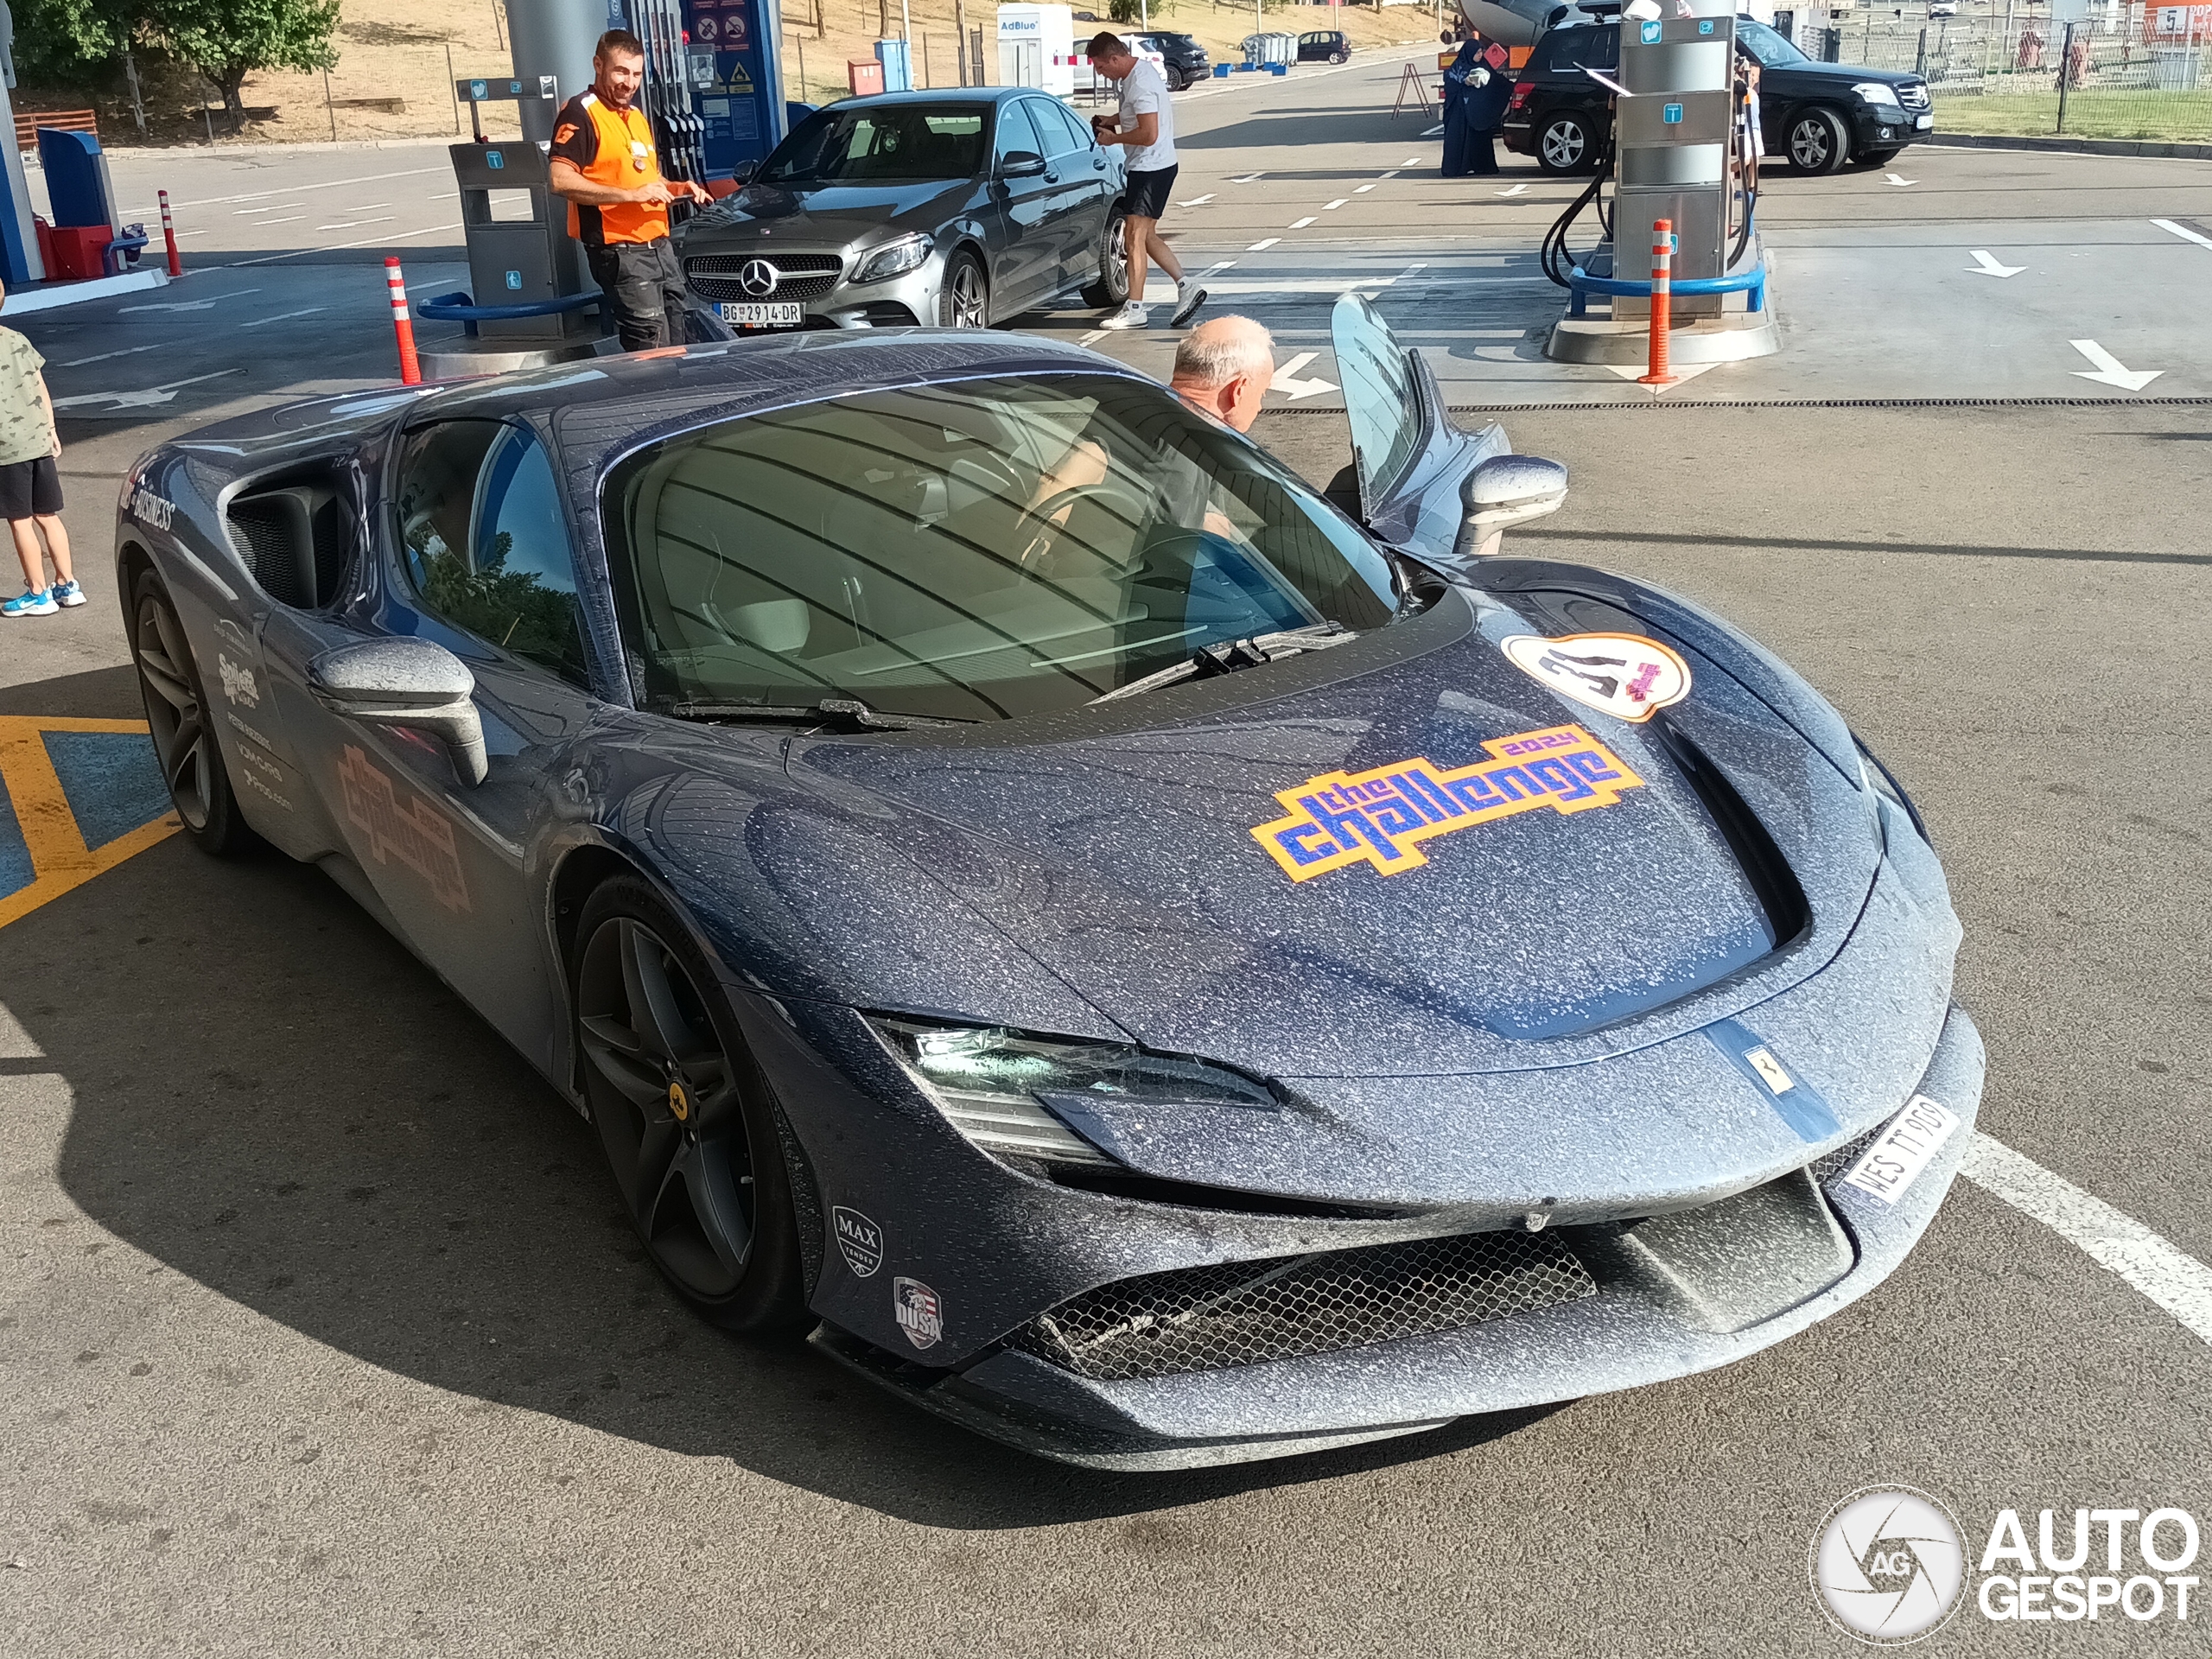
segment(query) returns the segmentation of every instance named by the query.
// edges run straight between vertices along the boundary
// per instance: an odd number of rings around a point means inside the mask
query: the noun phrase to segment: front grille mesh
[[[771,255],[702,255],[685,261],[685,276],[692,290],[706,300],[728,302],[804,302],[822,297],[835,287],[842,270],[842,260],[836,255],[778,253]],[[753,296],[745,291],[737,274],[755,257],[763,258],[778,270],[779,281],[772,295]]]
[[[1872,1144],[1887,1125],[1885,1122],[1814,1161],[1808,1167],[1815,1185],[1824,1190],[1832,1180],[1842,1175]]]
[[[1291,1257],[1168,1271],[1118,1281],[1078,1296],[1033,1320],[1010,1340],[1012,1345],[1087,1377],[1111,1381],[1162,1376],[1313,1355],[1501,1319],[1594,1294],[1596,1287],[1586,1268],[1556,1235],[1510,1231],[1454,1236]]]

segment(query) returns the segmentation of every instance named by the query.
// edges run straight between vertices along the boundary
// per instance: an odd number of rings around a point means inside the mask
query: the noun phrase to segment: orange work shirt
[[[651,122],[635,105],[616,111],[588,90],[566,102],[557,115],[549,155],[571,162],[588,181],[604,187],[631,189],[661,178]],[[625,244],[647,244],[667,237],[670,226],[665,204],[624,203],[596,207],[569,203],[569,233],[588,247]]]

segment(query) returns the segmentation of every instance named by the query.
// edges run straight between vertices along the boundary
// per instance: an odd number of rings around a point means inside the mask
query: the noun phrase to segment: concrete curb
[[[1919,141],[1923,145],[2157,158],[2212,160],[2212,143],[2052,137],[2019,137],[1936,133]]]

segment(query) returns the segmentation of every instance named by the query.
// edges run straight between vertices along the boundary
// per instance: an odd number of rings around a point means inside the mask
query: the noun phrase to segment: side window
[[[1000,109],[995,144],[995,155],[1001,166],[1011,157],[1025,153],[1041,159],[1046,152],[1026,110],[1028,100],[1017,100],[1002,105]]]
[[[400,535],[410,578],[428,611],[500,651],[543,667],[581,686],[588,684],[572,553],[553,468],[541,442],[525,428],[488,421],[454,421],[410,435],[404,460],[399,494]]]
[[[1044,154],[1051,160],[1087,151],[1092,147],[1090,135],[1079,127],[1071,113],[1056,102],[1027,101],[1023,106],[1033,118],[1044,144]]]

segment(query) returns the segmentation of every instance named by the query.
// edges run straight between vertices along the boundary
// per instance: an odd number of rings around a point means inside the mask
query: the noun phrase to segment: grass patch
[[[2068,92],[2063,137],[2175,142],[2212,141],[2212,90],[2190,92],[2139,91],[2102,91],[2092,86]],[[1990,137],[2058,137],[2058,95],[2056,89],[2030,93],[1968,96],[1937,94],[1935,114],[1938,131]]]

